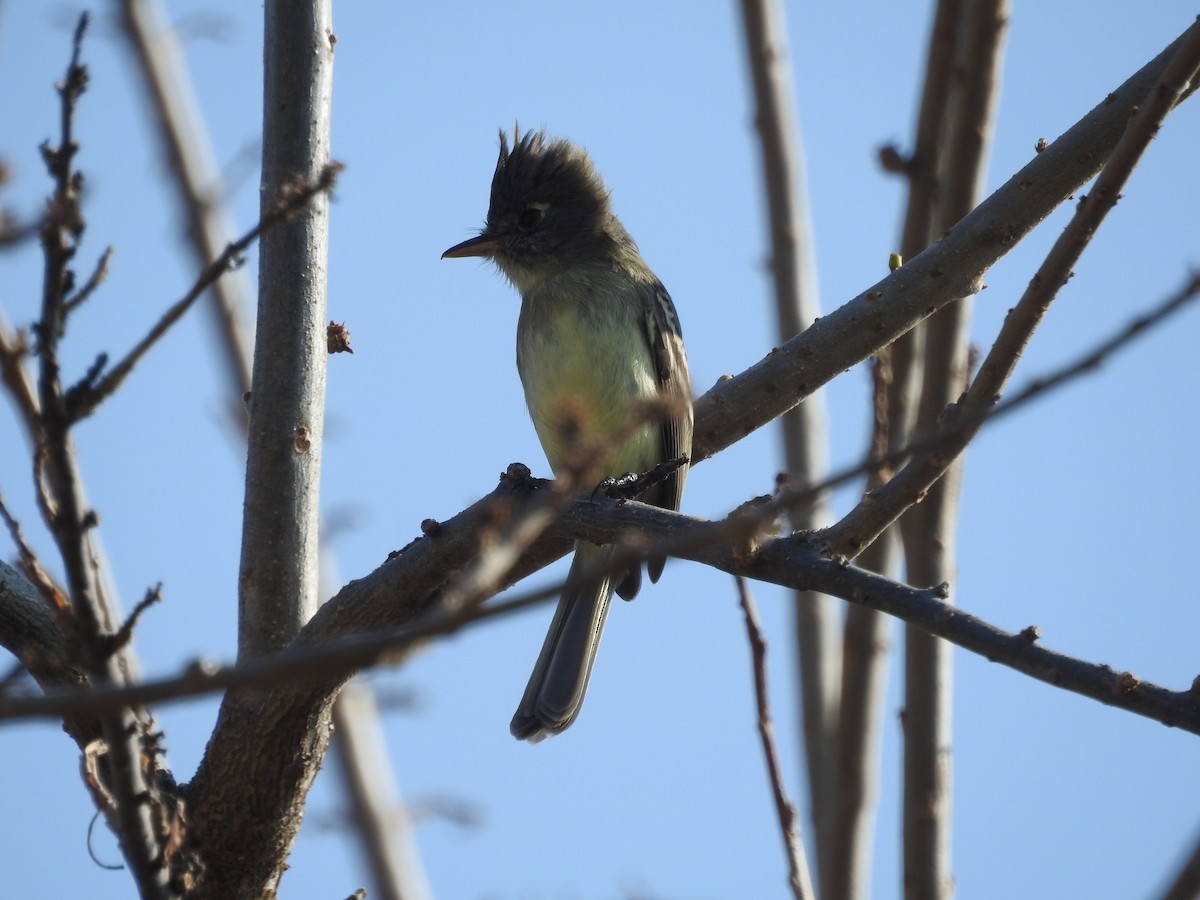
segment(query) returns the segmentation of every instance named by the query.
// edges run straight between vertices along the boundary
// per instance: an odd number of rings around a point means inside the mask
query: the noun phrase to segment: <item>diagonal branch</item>
[[[25,363],[29,350],[26,332],[12,330],[0,310],[0,381],[16,407],[24,427],[35,443],[41,442],[38,436],[40,413],[36,390],[30,379]]]
[[[115,393],[137,364],[167,332],[222,275],[240,265],[244,252],[265,232],[296,215],[317,197],[329,195],[343,166],[336,162],[329,162],[320,172],[317,178],[310,182],[288,182],[280,191],[274,204],[266,210],[258,223],[241,237],[229,244],[219,256],[206,265],[192,286],[180,300],[176,301],[142,339],[124,357],[93,385],[73,392],[71,413],[73,420],[77,421],[91,415],[103,400]]]
[[[1028,341],[1107,213],[1114,207],[1129,176],[1169,111],[1176,105],[1200,67],[1200,20],[1185,32],[1155,88],[1143,100],[1089,196],[1079,198],[1074,217],[1056,241],[1018,304],[1010,311],[979,372],[960,403],[947,409],[941,429],[950,428],[961,418],[984,415],[996,403]],[[846,516],[822,534],[832,551],[853,556],[872,541],[919,498],[940,478],[978,430],[968,427],[934,451],[913,459],[888,484],[875,491]]]
[[[186,239],[200,268],[218,258],[222,250],[236,235],[232,218],[221,196],[222,184],[213,149],[187,73],[184,53],[166,16],[163,0],[118,0],[120,25],[128,46],[142,74],[141,83],[149,96],[148,108],[155,118],[181,208],[187,221]],[[250,353],[244,323],[247,308],[252,302],[252,289],[246,276],[221,278],[212,282],[212,309],[218,325],[228,395],[237,399],[235,422],[243,422],[240,399],[250,384]]]
[[[521,500],[524,493],[560,492],[553,482],[528,477],[525,467],[513,464],[494,493],[447,522],[425,521],[425,537],[392,556],[401,568],[376,591],[369,585],[383,577],[382,568],[363,580],[365,594],[348,586],[334,598],[358,615],[360,625],[335,628],[314,625],[306,643],[320,650],[289,651],[236,666],[216,667],[198,662],[181,676],[114,689],[94,686],[85,692],[65,694],[52,690],[56,685],[84,683],[64,647],[65,639],[52,628],[53,616],[43,603],[36,609],[22,609],[26,581],[0,564],[0,643],[26,662],[49,696],[43,698],[22,698],[18,705],[0,705],[0,719],[108,713],[127,705],[142,705],[238,688],[273,686],[305,676],[345,676],[360,668],[396,660],[395,651],[415,641],[447,634],[458,628],[529,606],[559,594],[562,584],[553,584],[505,602],[481,607],[474,605],[485,591],[514,583],[519,577],[511,572],[506,579],[495,574],[503,567],[482,557],[500,551],[511,564],[511,551],[504,545],[516,534],[521,544],[548,504],[539,498]],[[1036,380],[989,411],[991,419],[1012,412],[1050,391],[1100,367],[1111,355],[1200,296],[1200,272],[1195,272],[1177,292],[1068,364]],[[709,539],[733,540],[766,526],[783,510],[807,501],[806,490],[785,489],[782,494]],[[936,449],[935,438],[926,438],[889,456],[874,458],[834,474],[827,482],[807,490],[822,490],[890,465],[890,460]],[[679,550],[679,545],[664,544],[660,536],[653,545],[630,551],[628,534],[625,548],[608,570],[593,573],[598,577],[622,570],[639,556]],[[554,535],[544,535],[525,556],[521,577],[529,573],[532,559],[544,564],[571,541]],[[428,591],[424,601],[394,620],[371,617],[394,608],[399,591],[416,596]],[[462,569],[467,573],[447,592],[437,593],[444,571]],[[457,608],[455,615],[438,614],[421,626],[410,626],[427,610]],[[493,539],[496,523],[509,520],[508,538]],[[425,550],[434,554],[427,562],[417,558]],[[559,496],[550,505],[561,510]],[[490,548],[480,554],[481,541]]]
[[[823,482],[810,488],[793,488],[785,485],[784,491],[794,494],[786,501],[791,504],[804,504],[816,490],[828,490],[848,483],[862,476],[890,472],[895,465],[910,457],[941,452],[966,432],[1018,411],[1068,382],[1093,372],[1144,332],[1163,323],[1200,297],[1200,269],[1191,272],[1182,285],[1155,306],[1135,316],[1114,333],[1054,370],[1034,378],[1018,391],[1007,395],[990,408],[982,408],[969,415],[963,414],[951,423],[945,423],[935,433],[920,437],[889,452],[870,454],[860,463],[847,466],[830,474]]]
[[[759,525],[739,511],[725,520],[710,522],[648,505],[577,498],[550,529],[563,542],[578,537],[598,543],[635,542],[645,554],[665,552],[737,575],[796,589],[817,590],[899,618],[967,650],[1049,684],[1192,733],[1200,734],[1200,690],[1174,691],[1104,665],[1092,663],[1043,647],[1036,625],[1009,632],[946,603],[944,587],[915,589],[824,555],[809,535],[755,539]],[[289,650],[206,673],[201,667],[178,678],[121,688],[94,687],[86,691],[54,691],[43,697],[0,697],[0,718],[52,716],[86,709],[100,713],[125,705],[201,694],[224,688],[237,689],[245,701],[247,741],[255,741],[256,754],[238,760],[241,770],[256,772],[282,763],[273,756],[277,732],[292,736],[353,670],[409,645],[456,629],[466,622],[489,617],[553,597],[562,585],[552,585],[493,608],[466,609],[458,616],[421,620],[447,555],[430,548],[428,541],[417,542],[366,577],[351,581],[319,611]],[[470,510],[441,525],[437,539],[449,545],[479,545]],[[508,505],[516,516],[535,500],[533,492],[502,483],[488,499]],[[349,623],[369,618],[380,622],[386,633],[358,634]],[[281,739],[280,750],[290,760],[296,745]],[[613,566],[627,566],[631,557],[621,557]],[[254,720],[252,710],[267,718]],[[237,780],[234,766],[228,776]]]
[[[693,446],[694,462],[710,457],[788,410],[843,371],[857,364],[943,306],[977,290],[983,274],[1062,202],[1097,173],[1111,155],[1128,122],[1129,114],[1160,80],[1183,39],[1182,35],[1031,161],[941,239],[887,277],[823,318],[738,376],[720,382],[696,403],[696,428]],[[1195,90],[1195,82],[1186,88],[1183,97]]]
[[[1116,145],[1131,106],[1139,102],[1168,64],[1163,53],[1115,91],[1113,103],[1101,105],[1044,152],[943,239],[886,280],[819,322],[743,375],[723,382],[697,404],[696,457],[710,456],[791,407],[823,383],[892,340],[934,310],[969,292],[988,268],[1096,170]],[[312,682],[299,682],[227,701],[210,743],[233,749],[236,735],[245,753],[208,754],[187,794],[211,802],[219,790],[221,798],[204,813],[214,823],[245,796],[244,787],[252,783],[269,801],[245,810],[246,817],[218,838],[233,852],[266,852],[284,838],[306,782],[299,769],[324,747],[319,732],[341,678],[323,676]],[[476,554],[482,504],[477,504],[445,524],[438,535],[417,542],[372,575],[349,584],[314,616],[294,643],[298,649],[337,636],[410,621],[437,603],[447,564],[464,562]],[[516,579],[564,554],[570,540],[560,533],[538,540],[509,577]],[[661,523],[666,535],[676,523]],[[234,865],[237,856],[216,860]],[[655,515],[641,507],[637,516]],[[389,581],[402,571],[401,582]]]

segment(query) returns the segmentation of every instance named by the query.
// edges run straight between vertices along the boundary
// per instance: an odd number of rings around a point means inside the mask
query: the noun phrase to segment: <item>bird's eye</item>
[[[528,206],[520,214],[517,221],[518,227],[525,231],[530,231],[537,227],[544,215],[544,210],[533,206]]]

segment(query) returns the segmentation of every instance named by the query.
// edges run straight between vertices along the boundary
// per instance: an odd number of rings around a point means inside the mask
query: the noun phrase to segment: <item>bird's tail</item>
[[[510,725],[511,733],[519,739],[537,742],[570,726],[580,711],[613,593],[613,582],[610,576],[583,582],[580,577],[583,573],[603,568],[611,559],[613,548],[579,541],[566,584],[541,651],[519,706]]]

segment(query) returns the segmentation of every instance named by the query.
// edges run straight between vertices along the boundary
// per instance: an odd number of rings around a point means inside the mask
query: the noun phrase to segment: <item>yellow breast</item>
[[[552,468],[558,474],[578,464],[581,451],[596,455],[588,468],[585,481],[647,470],[659,461],[661,451],[658,426],[653,422],[629,430],[641,402],[657,396],[658,386],[642,320],[634,309],[619,303],[604,311],[591,306],[556,303],[530,309],[525,303],[518,333],[518,365],[531,417]]]

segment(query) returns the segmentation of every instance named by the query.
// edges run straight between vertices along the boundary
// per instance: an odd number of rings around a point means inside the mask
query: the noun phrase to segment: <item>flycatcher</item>
[[[447,250],[442,258],[483,257],[493,261],[522,297],[517,333],[517,365],[535,429],[554,473],[579,475],[582,447],[594,453],[583,472],[588,481],[647,471],[668,460],[690,456],[693,430],[690,381],[678,318],[671,299],[612,210],[606,186],[584,149],[540,132],[514,133],[511,150],[503,130],[485,226],[480,234]],[[578,540],[567,584],[525,692],[510,727],[515,738],[537,741],[566,729],[579,714],[614,589],[627,600],[640,588],[640,565],[623,574],[584,581],[580,574],[602,568],[611,559],[612,549]],[[687,470],[686,463],[645,494],[643,500],[666,509],[678,510]],[[666,415],[645,418],[646,402],[665,397],[669,402]],[[651,580],[657,581],[665,562],[659,558],[647,564]]]

